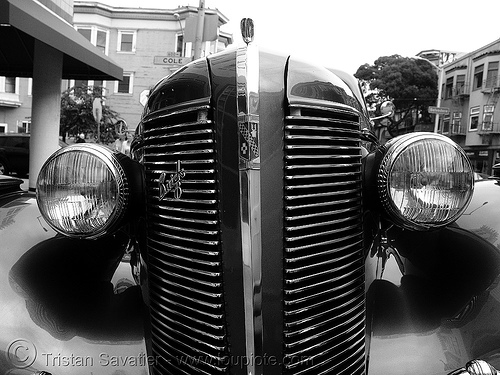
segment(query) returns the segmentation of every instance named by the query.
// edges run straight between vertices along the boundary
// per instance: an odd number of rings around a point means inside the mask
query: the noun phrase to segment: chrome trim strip
[[[312,207],[321,207],[326,208],[339,205],[346,202],[350,202],[361,201],[361,198],[355,197],[357,198],[347,199],[343,201],[333,201],[316,203],[307,205],[288,206],[285,208],[287,212],[300,209]],[[350,193],[352,192],[347,192]],[[343,194],[338,194],[341,195]]]
[[[218,222],[215,220],[208,220],[189,218],[184,218],[176,216],[173,216],[162,214],[151,212],[151,215],[159,218],[173,221],[177,221],[193,223],[202,224],[212,225],[216,225]]]
[[[324,216],[332,216],[336,215],[350,212],[355,211],[359,211],[357,207],[347,207],[349,208],[342,209],[332,210],[324,212],[320,212],[309,214],[300,215],[294,216],[288,216],[286,219],[287,222],[295,220],[306,219],[314,218]]]
[[[191,306],[187,304],[183,304],[175,301],[169,298],[165,297],[165,294],[167,294],[184,299],[188,299],[191,301],[189,297],[180,295],[176,293],[173,293],[164,289],[165,288],[158,288],[166,292],[165,293],[157,294],[151,296],[151,301],[161,306],[166,309],[164,306],[168,305],[172,305],[183,309],[191,311],[195,314],[204,316],[210,319],[218,320],[223,318],[223,316],[219,314],[213,314],[203,310],[198,307],[200,306]],[[192,300],[197,305],[202,302],[196,301],[198,300]],[[165,303],[157,301],[156,297],[165,302]],[[189,315],[191,317],[193,316]]]
[[[175,226],[170,224],[159,223],[155,224],[160,227],[164,227],[167,230],[182,232],[193,233],[201,235],[210,236],[214,236],[218,234],[218,230],[204,230],[196,228],[182,227]],[[188,222],[190,221],[185,221]]]
[[[202,135],[211,134],[214,132],[210,129],[200,129],[202,130],[198,130],[180,131],[176,133],[166,134],[156,136],[152,136],[148,137],[148,140],[163,140],[163,139],[167,140],[170,138],[185,136],[198,135]],[[191,125],[197,125],[200,123],[194,123]],[[173,126],[168,129],[175,127]]]
[[[344,113],[350,115],[357,116],[361,115],[359,111],[351,106],[342,103],[336,102],[326,102],[330,106],[325,106],[317,105],[318,99],[312,99],[300,98],[305,101],[300,103],[294,102],[296,103],[290,103],[289,107],[295,109],[307,109],[338,113]],[[309,102],[314,104],[307,104],[307,100],[309,100]]]
[[[289,231],[308,229],[320,227],[322,227],[326,225],[331,226],[329,225],[334,225],[346,222],[352,220],[356,219],[360,219],[363,215],[360,213],[355,215],[351,216],[344,217],[339,219],[315,222],[310,224],[306,224],[298,226],[287,226],[286,230]],[[328,233],[326,232],[321,232],[324,233]]]
[[[327,187],[335,187],[355,184],[357,183],[356,181],[348,180],[349,181],[345,181],[326,183],[316,183],[300,185],[291,186],[287,186],[284,188],[288,191],[298,190],[303,189],[308,189],[320,187],[326,188]],[[351,176],[355,173],[350,173],[348,174],[337,174],[342,177]]]
[[[192,203],[203,204],[212,205],[218,202],[215,200],[206,200],[186,199],[179,199],[169,198],[165,198],[164,197],[163,202],[170,202],[172,201],[186,203]],[[159,201],[159,199],[158,197],[154,198]],[[158,189],[154,189],[152,190],[156,190]]]
[[[339,267],[333,267],[327,270],[320,271],[303,276],[299,276],[294,278],[290,278],[286,283],[287,287],[287,295],[296,293],[300,293],[309,289],[314,288],[317,286],[325,285],[335,283],[340,280],[344,279],[354,274],[358,274],[365,265],[360,263],[359,259],[355,259]],[[321,279],[321,281],[313,282],[319,276],[325,276],[330,274],[332,277],[328,279]],[[286,273],[291,274],[302,271],[302,269],[297,269],[291,272],[288,269]],[[308,285],[300,286],[302,283],[308,281],[312,281]],[[358,267],[347,272],[346,269],[350,269],[355,266]],[[310,294],[307,298],[312,298],[314,294]],[[351,257],[355,257],[358,254],[354,253]],[[338,277],[334,275],[338,273]],[[295,286],[295,284],[299,284],[299,286]],[[340,273],[341,270],[345,273]],[[328,264],[327,262],[322,265]]]
[[[218,213],[218,211],[216,210],[208,210],[190,209],[182,207],[182,208],[167,206],[169,207],[159,206],[154,207],[163,211],[170,211],[188,213],[200,214],[203,215],[203,214],[208,215],[214,215]]]
[[[287,253],[288,252],[293,252],[302,250],[316,247],[317,246],[321,246],[330,245],[338,243],[354,238],[358,237],[362,235],[362,232],[358,232],[341,238],[329,240],[301,246],[291,247],[290,246],[286,248]]]
[[[259,60],[258,49],[254,46],[250,45],[238,49],[236,55],[237,95],[237,104],[239,139],[239,160],[240,204],[244,295],[245,306],[244,310],[246,337],[247,374],[259,375],[263,372],[262,363],[253,359],[263,357],[263,330],[261,296],[262,269],[261,264],[262,249],[261,240],[261,210],[260,177],[259,102]]]
[[[158,314],[164,320],[173,324],[168,326],[172,331],[176,332],[180,335],[186,336],[185,332],[170,328],[175,325],[178,325],[194,332],[201,336],[209,337],[209,338],[222,341],[226,335],[223,333],[220,335],[209,334],[208,332],[198,329],[197,329],[190,325],[188,325],[170,317],[158,310],[156,310],[152,313]],[[190,320],[198,322],[198,323],[213,329],[221,331],[224,329],[224,325],[217,326],[211,325],[199,320],[188,317]],[[169,315],[174,315],[186,317],[188,316],[179,313],[172,309],[164,308],[163,310],[170,313]],[[198,342],[206,345],[207,343],[201,340],[197,340]],[[213,346],[211,347],[215,349],[219,350],[222,348]],[[190,336],[191,340],[194,338]],[[162,324],[164,323],[157,320]]]
[[[356,128],[359,126],[356,122],[348,120],[333,119],[316,117],[306,116],[286,116],[286,120],[292,120],[299,121],[308,120],[308,122],[315,122],[324,123],[328,125],[333,124],[338,124],[351,125],[357,127],[351,129],[338,127],[326,126],[317,126],[289,124],[285,126],[285,130],[299,130],[322,131],[326,131],[331,133],[335,132],[346,133],[353,133],[359,135],[362,133]]]
[[[152,233],[154,233],[162,237],[175,240],[179,240],[189,242],[197,243],[205,245],[213,246],[217,246],[219,243],[219,241],[207,241],[190,238],[185,238],[185,237],[170,235],[165,233],[159,232],[154,231],[156,230],[152,230]]]
[[[189,252],[191,252],[195,254],[200,254],[208,256],[212,256],[217,257],[219,254],[217,250],[214,251],[199,249],[188,247],[186,246],[176,245],[158,240],[153,238],[148,239],[151,243],[153,242],[163,247],[164,246],[168,246],[174,249]],[[162,251],[157,249],[152,246],[151,247],[152,249],[156,251]]]
[[[335,197],[339,195],[343,195],[352,193],[356,193],[361,191],[361,187],[356,189],[343,190],[335,192],[333,191],[325,193],[302,194],[300,194],[292,196],[287,196],[286,199],[287,202],[291,202],[297,199],[305,199],[331,197]],[[353,182],[349,183],[348,182],[341,184],[333,185],[331,186],[352,185],[357,183]]]
[[[170,335],[166,333],[169,327],[167,326],[159,320],[155,321],[165,328],[160,328],[153,323],[152,325],[156,327],[157,331],[161,332],[173,342],[179,344],[179,346],[186,346],[185,341],[176,339]],[[194,341],[195,342],[203,346],[206,346],[216,351],[222,351],[224,348],[224,346],[216,346],[207,344],[207,343],[195,338],[192,336],[188,336],[184,333],[180,331],[174,330],[169,330],[176,333]],[[174,349],[179,350],[179,347],[175,347],[168,344],[162,339],[155,335],[158,339],[162,341],[166,345]],[[213,355],[209,352],[205,352],[204,354],[212,358],[216,359],[220,358]],[[203,363],[213,367],[208,360]],[[182,353],[186,356],[184,358],[192,357],[186,353]],[[191,364],[185,363],[189,365]]]
[[[197,150],[175,151],[168,152],[154,153],[148,153],[148,157],[154,157],[173,156],[185,155],[206,154],[211,154],[215,153],[215,149],[197,149]],[[152,146],[146,146],[143,148],[148,149],[159,148],[162,146],[156,145]]]
[[[165,107],[158,111],[155,111],[148,115],[143,119],[143,123],[147,123],[157,119],[161,119],[166,118],[177,115],[182,114],[198,111],[208,110],[210,108],[209,104],[204,104],[210,101],[210,98],[202,98],[192,101],[184,102],[178,105],[169,107]],[[173,109],[177,107],[182,108],[178,110]],[[156,131],[158,128],[154,129],[149,131]],[[163,113],[168,110],[168,113]]]
[[[346,155],[339,155],[341,154],[335,155],[305,155],[307,154],[299,155],[287,155],[286,154],[285,159],[289,160],[304,159],[340,159],[355,158],[359,158],[359,153],[354,153],[356,154]],[[357,151],[360,148],[356,148]]]
[[[161,272],[165,271],[155,266],[151,268],[151,274],[160,279],[167,285],[171,285],[181,289],[187,290],[191,293],[197,294],[204,297],[208,298],[221,297],[221,295],[209,292],[199,289],[193,287],[189,287],[183,284],[179,284],[179,283],[167,280],[162,277],[158,273],[154,272],[153,268],[157,268]],[[220,288],[220,283],[214,284],[216,283],[205,283],[193,278],[186,277],[182,277],[181,275],[173,273],[168,273],[171,274],[178,278],[190,281],[198,285],[208,286],[214,288]],[[215,307],[218,305],[212,304],[208,304],[206,305],[211,305]]]
[[[360,296],[359,295],[360,291],[358,289],[354,289],[350,288],[352,289],[347,289],[344,293],[340,294],[336,294],[335,297],[324,299],[319,302],[313,303],[315,304],[310,304],[306,307],[301,307],[294,309],[293,308],[294,303],[289,302],[285,300],[285,303],[288,307],[288,311],[284,314],[288,317],[298,315],[297,319],[294,323],[301,324],[302,314],[307,311],[316,309],[321,307],[326,306],[324,311],[329,312],[333,312],[331,308],[329,307],[332,303],[332,301],[336,301],[348,296],[352,294],[356,294],[355,296],[349,297],[349,301],[356,301],[356,295]],[[289,323],[285,325],[289,328]]]
[[[354,223],[353,225],[340,228],[338,228],[328,231],[324,231],[317,233],[310,233],[306,235],[298,236],[286,236],[286,240],[290,242],[297,241],[301,241],[306,239],[310,239],[318,237],[324,237],[328,235],[332,235],[338,233],[349,231],[353,229],[355,229],[361,225],[358,223]],[[347,221],[351,221],[350,217]]]
[[[288,150],[297,150],[308,149],[321,150],[325,149],[331,152],[331,151],[342,150],[361,150],[361,148],[356,146],[351,147],[347,146],[329,145],[290,145],[288,144],[284,147]]]
[[[346,176],[361,175],[362,171],[353,171],[355,172],[339,173],[331,173],[317,174],[313,174],[303,175],[305,174],[294,176],[296,175],[290,176],[285,176],[286,181],[287,180],[291,180],[310,179],[318,178],[331,177],[338,177],[342,176],[342,177]],[[340,166],[340,168],[344,167],[345,169],[345,166]],[[334,168],[334,166],[331,167]]]

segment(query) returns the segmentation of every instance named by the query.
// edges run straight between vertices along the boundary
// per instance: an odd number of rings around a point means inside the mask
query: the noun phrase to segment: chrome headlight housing
[[[393,139],[385,144],[386,152],[383,157],[378,172],[378,191],[381,202],[387,213],[396,224],[410,229],[423,230],[442,227],[456,220],[463,212],[469,203],[472,196],[474,184],[472,167],[470,161],[462,149],[446,136],[434,133],[421,132],[407,134]]]
[[[113,232],[122,221],[129,208],[131,199],[129,181],[123,162],[127,157],[103,146],[92,144],[74,144],[61,149],[56,152],[45,162],[38,177],[36,189],[38,205],[42,215],[50,226],[58,232],[70,237],[85,238],[97,238]]]

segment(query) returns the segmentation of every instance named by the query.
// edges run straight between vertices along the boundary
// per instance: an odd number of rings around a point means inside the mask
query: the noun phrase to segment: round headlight
[[[120,221],[126,211],[129,198],[129,191],[128,182],[123,169],[118,159],[118,155],[106,147],[90,144],[75,144],[61,149],[51,156],[42,167],[37,182],[37,202],[42,215],[51,227],[58,232],[71,237],[97,238],[112,231],[116,223]]]
[[[434,133],[412,133],[393,139],[386,144],[387,151],[382,160],[378,173],[378,189],[382,204],[396,224],[413,229],[423,230],[444,226],[456,220],[466,208],[472,196],[473,190],[473,172],[470,161],[461,148],[447,137]]]

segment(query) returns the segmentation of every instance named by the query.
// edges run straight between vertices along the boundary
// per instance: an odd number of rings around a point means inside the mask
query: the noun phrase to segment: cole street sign
[[[450,112],[450,108],[446,107],[442,107],[430,106],[428,108],[428,112],[430,113],[443,115],[445,114],[449,114]]]
[[[154,56],[154,61],[153,61],[155,65],[170,65],[181,66],[186,64],[191,61],[192,61],[193,57],[168,56]]]

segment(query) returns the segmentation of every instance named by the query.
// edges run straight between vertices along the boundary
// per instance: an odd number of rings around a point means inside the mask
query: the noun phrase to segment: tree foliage
[[[97,127],[98,125],[94,117],[93,110],[93,102],[95,98],[103,99],[103,88],[95,86],[82,86],[80,87],[72,87],[62,93],[61,102],[60,135],[65,139],[66,135],[72,136],[76,136],[81,133],[88,134],[93,134],[96,139],[98,134]],[[100,137],[99,142],[107,144],[113,142],[115,138],[114,124],[118,121],[119,117],[118,113],[112,110],[106,104],[102,104],[102,118],[99,125],[99,133]]]
[[[427,109],[429,105],[435,104],[438,92],[437,88],[438,82],[438,77],[436,69],[432,64],[424,59],[407,57],[397,55],[379,57],[373,65],[365,64],[360,66],[355,74],[367,91],[366,99],[368,104],[374,106],[379,106],[383,101],[390,100],[394,103],[399,114],[398,119],[389,119],[388,131],[393,136],[406,132],[413,131],[415,121],[410,121],[413,114],[418,113],[419,122],[431,122]]]

